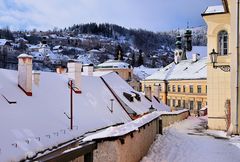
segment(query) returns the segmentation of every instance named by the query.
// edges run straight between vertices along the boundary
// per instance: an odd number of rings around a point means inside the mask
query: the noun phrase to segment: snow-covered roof
[[[3,46],[9,41],[5,39],[0,39],[0,46]]]
[[[150,68],[144,67],[143,65],[139,67],[134,67],[133,72],[133,74],[137,76],[138,78],[142,80],[151,75],[159,70],[159,68]]]
[[[123,104],[124,102],[125,109],[130,113],[135,113],[139,115],[141,115],[149,111],[150,106],[151,108],[152,102],[147,99],[142,93],[135,91],[132,87],[128,85],[129,84],[122,79],[118,79],[121,77],[115,73],[109,73],[106,75],[102,76],[102,77],[105,81],[111,88],[114,93],[118,96],[120,101],[122,101]],[[123,94],[123,93],[127,93],[133,96],[135,96],[137,93],[141,98],[139,102],[136,98],[135,99],[134,97],[133,102],[129,101]],[[154,108],[158,109],[160,105],[155,104],[156,107]]]
[[[206,66],[207,61],[207,57],[202,57],[204,58],[200,58],[195,62],[193,62],[192,59],[184,60],[180,61],[177,65],[173,62],[167,66],[161,69],[157,72],[150,76],[145,79],[146,80],[182,80],[201,79],[206,79],[207,77],[207,64]]]
[[[204,13],[205,14],[211,14],[220,13],[224,13],[225,12],[224,7],[223,5],[220,5],[216,6],[209,6]]]
[[[195,54],[199,54],[201,58],[202,57],[207,57],[208,55],[207,50],[207,46],[193,46],[192,49],[192,51],[187,51],[186,54],[188,59],[192,59],[192,55]]]
[[[130,65],[124,62],[117,60],[109,60],[103,63],[98,65],[97,68],[114,68],[119,69],[120,68],[121,69],[125,69],[130,67]]]
[[[0,83],[0,121],[7,124],[1,124],[0,128],[1,132],[0,137],[0,147],[1,151],[0,156],[0,161],[18,161],[23,157],[35,155],[35,153],[70,140],[85,134],[87,132],[96,130],[102,128],[120,123],[125,123],[131,121],[131,119],[116,99],[113,101],[113,113],[109,109],[111,106],[111,99],[115,99],[113,95],[105,85],[103,81],[98,77],[82,76],[81,90],[82,94],[74,94],[73,98],[74,124],[74,128],[71,132],[69,129],[70,121],[64,114],[65,113],[69,114],[70,108],[68,81],[68,77],[63,74],[45,72],[41,72],[39,85],[35,85],[33,81],[33,97],[26,96],[24,92],[17,86],[18,73],[15,71],[0,69],[0,74],[1,78]],[[10,104],[6,101],[17,102],[14,104]]]
[[[113,72],[107,73],[94,72],[93,76],[88,76],[82,75],[81,82],[81,94],[73,94],[73,110],[74,114],[73,119],[74,126],[73,130],[69,130],[70,122],[64,113],[69,114],[70,110],[70,94],[68,86],[69,79],[67,75],[48,72],[41,72],[39,84],[32,83],[32,91],[33,95],[29,98],[18,86],[18,71],[0,69],[0,74],[1,78],[0,83],[0,122],[5,124],[1,124],[0,128],[1,132],[0,137],[0,161],[18,161],[24,158],[33,156],[38,152],[76,138],[82,136],[86,137],[88,132],[118,124],[131,122],[131,120],[127,112],[136,112],[136,114],[142,114],[149,112],[149,108],[153,105],[159,111],[165,110],[164,106],[158,103],[149,101],[143,94],[136,91],[123,80],[120,76]],[[134,96],[139,95],[141,99],[140,101],[134,99],[131,103],[123,94],[124,91]],[[111,112],[111,99],[113,99],[113,112]]]

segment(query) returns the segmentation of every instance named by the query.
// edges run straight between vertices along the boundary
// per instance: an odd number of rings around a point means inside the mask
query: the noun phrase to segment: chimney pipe
[[[67,65],[68,69],[68,77],[73,80],[73,85],[74,89],[73,87],[75,93],[81,93],[81,74],[82,64],[79,62],[74,60],[70,60],[72,61],[69,61]]]
[[[35,71],[34,70],[32,74],[33,76],[33,81],[36,86],[39,86],[40,80],[40,72]]]
[[[193,54],[192,55],[192,60],[193,62],[197,62],[199,59],[199,54],[195,53]]]
[[[23,90],[26,95],[28,96],[32,96],[32,56],[26,54],[22,54],[18,56],[18,87]]]
[[[93,64],[88,65],[83,67],[83,72],[87,74],[89,76],[93,76],[93,73],[94,69]]]

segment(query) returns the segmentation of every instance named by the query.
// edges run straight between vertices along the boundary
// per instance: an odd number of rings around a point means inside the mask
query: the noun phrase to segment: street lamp
[[[214,48],[210,54],[209,53],[211,62],[213,64],[213,68],[218,69],[216,68],[220,68],[222,71],[226,72],[230,72],[230,65],[215,65],[217,62],[217,58],[219,54],[215,51],[215,50]]]

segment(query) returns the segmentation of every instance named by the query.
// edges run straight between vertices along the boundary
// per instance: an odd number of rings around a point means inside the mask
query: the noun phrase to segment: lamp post
[[[217,59],[219,54],[215,51],[215,50],[214,48],[210,54],[209,53],[211,62],[213,64],[213,68],[218,69],[216,68],[220,68],[222,71],[226,72],[230,72],[230,68],[231,70],[230,65],[214,65],[217,63]]]

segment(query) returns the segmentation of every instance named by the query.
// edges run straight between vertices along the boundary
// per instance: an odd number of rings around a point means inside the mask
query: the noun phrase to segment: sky
[[[0,0],[0,28],[8,27],[14,30],[26,30],[33,29],[44,30],[53,29],[54,27],[61,28],[72,26],[74,24],[79,24],[92,22],[101,23],[111,23],[123,26],[128,28],[143,29],[157,32],[160,31],[167,31],[179,28],[186,28],[188,21],[191,28],[193,27],[205,25],[204,21],[201,16],[201,14],[208,6],[221,4],[221,0]]]

